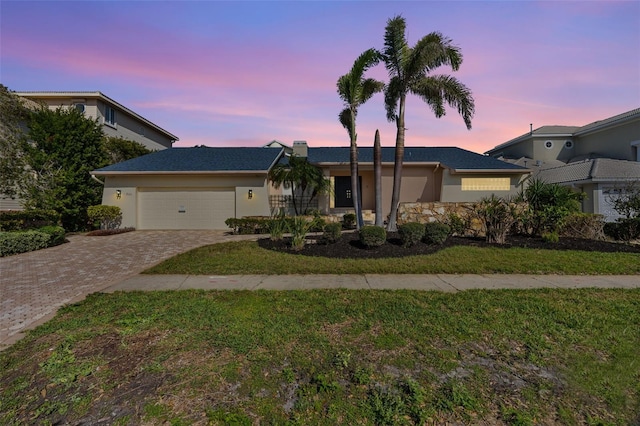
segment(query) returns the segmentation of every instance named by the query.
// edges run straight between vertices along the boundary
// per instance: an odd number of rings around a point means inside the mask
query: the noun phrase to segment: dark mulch
[[[338,258],[384,258],[431,254],[444,248],[460,245],[483,247],[498,247],[507,249],[513,247],[553,250],[574,250],[600,252],[619,252],[640,253],[640,245],[636,245],[604,241],[589,240],[577,238],[561,237],[559,243],[546,243],[540,238],[521,236],[509,236],[506,245],[489,244],[483,238],[461,237],[451,237],[442,245],[430,245],[422,243],[406,248],[402,246],[399,236],[395,233],[389,233],[386,244],[376,248],[366,248],[360,242],[356,232],[343,233],[341,240],[335,243],[326,244],[320,235],[309,236],[304,248],[299,251],[291,250],[289,238],[278,241],[271,241],[268,237],[258,240],[258,244],[265,249],[301,255]]]

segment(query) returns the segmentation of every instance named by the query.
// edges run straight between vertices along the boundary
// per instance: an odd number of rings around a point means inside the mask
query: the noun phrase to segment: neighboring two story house
[[[612,207],[611,202],[627,185],[640,181],[640,108],[582,126],[568,126],[548,125],[533,129],[528,133],[499,145],[485,153],[488,155],[535,170],[532,175],[547,182],[570,186],[575,190],[588,194],[582,205],[584,212],[603,214],[608,222],[620,217]]]
[[[15,92],[16,95],[38,102],[43,103],[51,109],[62,107],[74,107],[84,112],[86,116],[98,120],[103,126],[103,131],[107,136],[120,137],[137,142],[152,150],[160,150],[172,147],[173,143],[177,141],[178,137],[155,124],[100,92],[57,92],[53,91],[35,92]]]
[[[48,91],[40,92],[31,91],[27,92],[13,92],[24,99],[29,103],[30,108],[37,108],[40,103],[51,109],[62,107],[76,108],[84,112],[87,117],[98,120],[103,127],[103,131],[106,136],[119,137],[140,143],[150,150],[157,151],[171,148],[173,143],[177,141],[178,137],[100,92],[66,92]],[[0,194],[0,210],[21,210],[22,206],[19,199],[11,199]]]

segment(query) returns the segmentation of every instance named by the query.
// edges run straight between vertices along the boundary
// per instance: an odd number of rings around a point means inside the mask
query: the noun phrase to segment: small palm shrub
[[[437,222],[430,222],[425,225],[425,232],[424,236],[423,241],[428,244],[435,244],[440,245],[444,243],[447,239],[451,232],[451,228],[446,224],[441,223]]]
[[[325,243],[334,243],[338,241],[341,237],[342,233],[342,224],[338,222],[332,222],[334,223],[329,223],[325,225],[323,234],[323,238],[322,238]]]
[[[359,232],[359,240],[365,247],[369,248],[382,246],[386,241],[386,232],[385,228],[378,226],[370,225],[366,225],[361,228]]]
[[[450,228],[450,234],[462,236],[465,235],[470,226],[468,218],[463,218],[459,215],[455,213],[449,213],[445,221]]]
[[[294,250],[298,251],[304,249],[305,239],[307,234],[311,228],[313,222],[305,219],[304,217],[296,216],[291,220],[289,225],[291,234],[291,246]]]
[[[268,227],[270,235],[270,239],[273,241],[277,241],[282,240],[283,236],[287,229],[287,220],[283,217],[278,218],[274,218],[268,222]]]
[[[425,227],[423,224],[416,222],[410,222],[401,225],[398,227],[398,231],[403,247],[410,247],[420,242],[424,236],[425,231]]]

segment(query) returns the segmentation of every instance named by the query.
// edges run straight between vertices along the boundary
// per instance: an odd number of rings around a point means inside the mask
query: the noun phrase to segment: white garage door
[[[139,188],[138,193],[138,229],[228,229],[224,222],[228,218],[235,217],[235,191],[230,189],[211,189],[207,190],[197,189],[168,189],[164,190]]]

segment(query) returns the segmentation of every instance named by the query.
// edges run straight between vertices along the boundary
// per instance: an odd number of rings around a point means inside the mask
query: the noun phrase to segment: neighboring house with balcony
[[[93,175],[104,180],[103,204],[119,206],[123,212],[122,225],[139,229],[226,229],[225,220],[232,217],[257,216],[268,216],[279,212],[281,206],[273,204],[274,196],[281,196],[268,180],[269,171],[279,162],[287,162],[288,147],[278,143],[262,148],[213,148],[209,147],[175,148],[150,154],[93,171]],[[505,196],[515,195],[521,188],[521,184],[531,170],[455,147],[405,147],[402,187],[400,201],[404,203],[457,202],[472,202],[493,194]],[[353,209],[349,165],[349,147],[309,147],[304,141],[296,141],[291,149],[293,154],[307,158],[310,163],[316,165],[332,183],[333,191],[327,195],[320,196],[317,208],[324,214],[342,214]],[[375,210],[373,149],[363,147],[359,149],[359,168],[363,210]],[[382,197],[385,216],[389,214],[393,181],[394,147],[383,147],[382,152]]]
[[[84,112],[87,117],[98,120],[106,136],[119,137],[139,143],[151,150],[160,150],[172,147],[173,143],[180,139],[176,136],[133,111],[98,91],[92,92],[77,91],[63,92],[47,91],[41,92],[30,91],[26,92],[15,92],[16,95],[38,102],[42,103],[52,109],[56,109],[60,107],[74,107]]]
[[[486,152],[487,155],[530,168],[535,172],[531,175],[550,183],[557,183],[587,194],[582,206],[583,212],[603,214],[608,222],[620,217],[612,207],[611,202],[626,186],[640,181],[640,108],[627,112],[582,126],[545,125],[497,146]]]

